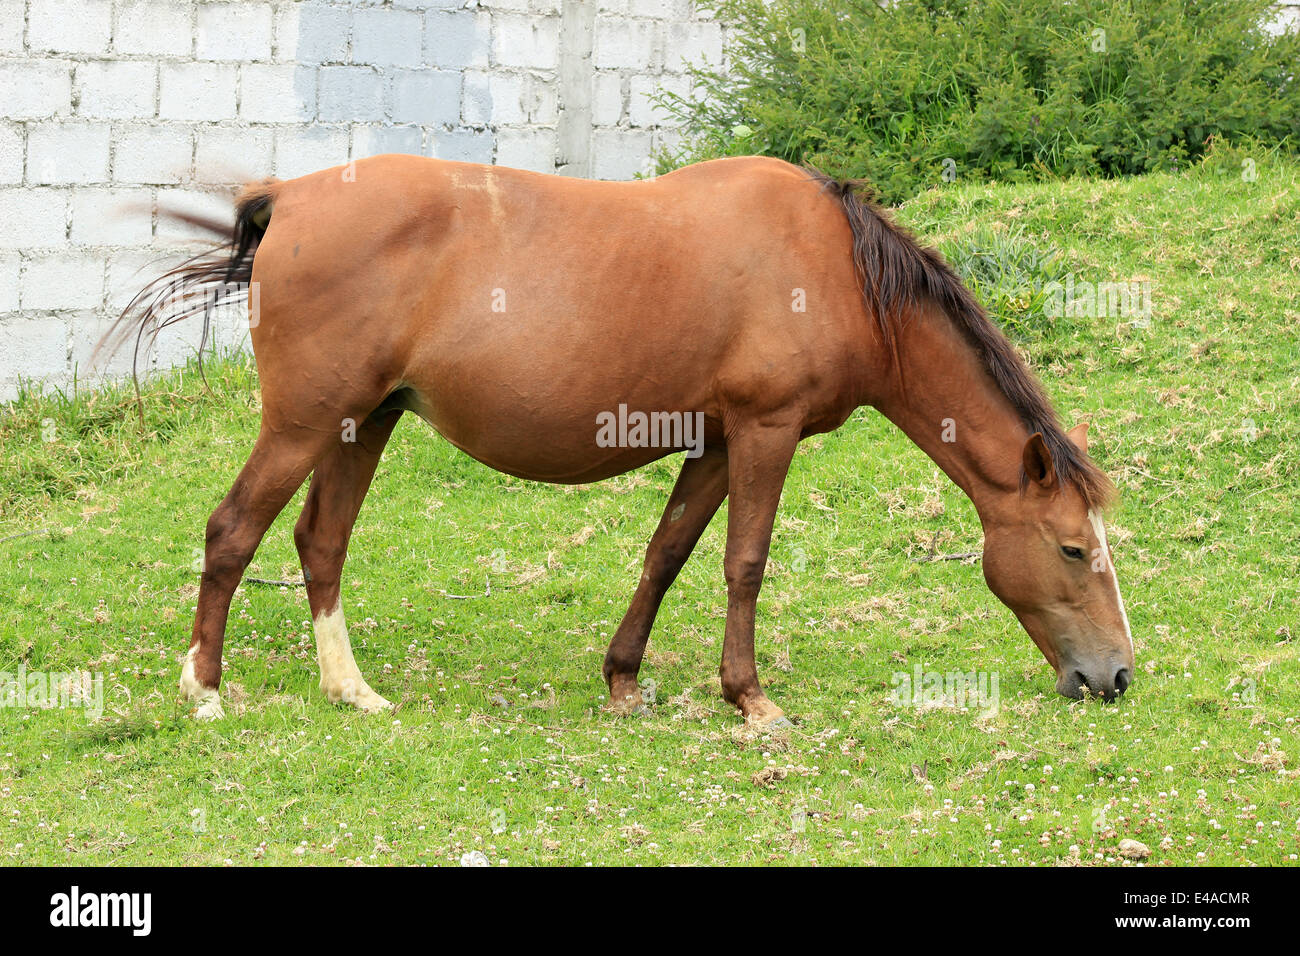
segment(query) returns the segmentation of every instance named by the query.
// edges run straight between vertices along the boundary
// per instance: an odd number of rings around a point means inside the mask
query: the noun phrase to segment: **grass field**
[[[1150,280],[1151,320],[1104,317],[1022,322],[1021,340],[1067,422],[1091,420],[1093,452],[1124,493],[1109,523],[1138,653],[1136,684],[1117,706],[1055,697],[1052,671],[970,561],[914,562],[925,553],[978,551],[981,537],[973,507],[916,448],[874,411],[861,410],[837,433],[805,442],[786,487],[759,611],[759,674],[796,726],[756,737],[720,699],[717,677],[725,600],[721,568],[724,509],[664,603],[643,673],[657,693],[647,716],[621,719],[603,712],[602,654],[634,588],[644,547],[675,476],[676,460],[587,488],[542,487],[499,475],[468,459],[410,416],[399,425],[362,514],[344,575],[344,602],[362,672],[398,710],[372,718],[327,704],[320,693],[304,590],[247,583],[236,595],[226,642],[225,722],[193,723],[177,699],[178,661],[188,642],[205,520],[242,465],[258,425],[257,375],[243,358],[208,366],[209,392],[192,369],[146,385],[148,434],[142,439],[127,389],[68,397],[30,394],[0,412],[0,590],[0,671],[103,673],[105,711],[0,707],[0,859],[10,864],[447,864],[476,849],[494,865],[679,863],[1135,865],[1117,852],[1122,838],[1148,845],[1147,865],[1293,864],[1300,852],[1300,674],[1295,637],[1300,630],[1300,413],[1300,168],[1261,159],[1253,182],[1227,164],[1127,181],[943,189],[908,203],[899,217],[964,262],[985,243],[1014,267],[1016,251],[1058,249],[1057,265],[1087,281]],[[891,699],[894,675],[917,668],[998,675],[997,709],[899,705]],[[290,532],[302,494],[269,532],[248,574],[273,581],[300,578]],[[1010,315],[1033,295],[1007,286],[986,289]]]

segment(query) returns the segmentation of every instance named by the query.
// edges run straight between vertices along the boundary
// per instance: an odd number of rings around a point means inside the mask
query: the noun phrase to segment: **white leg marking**
[[[354,658],[340,601],[332,611],[322,613],[313,621],[318,651],[318,660],[321,671],[320,687],[331,703],[348,703],[366,712],[375,712],[392,707],[391,703],[371,689],[361,674]]]
[[[219,693],[216,689],[203,687],[195,677],[193,659],[198,646],[194,645],[187,654],[182,670],[180,689],[186,700],[198,704],[193,717],[199,720],[214,720],[224,717],[224,711],[220,699]]]
[[[1130,644],[1131,653],[1134,653],[1132,635],[1123,600],[1118,584],[1117,575],[1113,564],[1104,526],[1100,516],[1095,510],[1089,510],[1088,517],[1097,537],[1110,572],[1112,584],[1126,635]]]

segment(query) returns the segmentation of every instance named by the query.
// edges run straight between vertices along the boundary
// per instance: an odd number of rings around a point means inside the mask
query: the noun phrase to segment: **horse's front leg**
[[[661,602],[727,493],[727,456],[722,449],[710,449],[698,458],[687,458],[646,551],[642,574],[631,603],[610,644],[604,662],[603,673],[610,690],[610,709],[622,713],[634,713],[643,705],[637,678],[651,629]]]
[[[799,439],[799,428],[755,423],[742,426],[728,441],[729,477],[728,482],[729,508],[727,541],[724,568],[728,591],[728,605],[720,675],[723,697],[739,708],[749,722],[768,725],[785,720],[782,710],[769,700],[759,684],[755,660],[755,609],[767,562],[774,520],[787,472]]]

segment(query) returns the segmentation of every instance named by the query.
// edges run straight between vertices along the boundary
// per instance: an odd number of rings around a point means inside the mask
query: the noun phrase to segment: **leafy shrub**
[[[830,173],[869,179],[884,199],[893,203],[950,178],[1022,180],[1074,175],[1118,176],[1168,168],[1199,158],[1212,138],[1234,144],[1248,140],[1294,152],[1300,140],[1300,33],[1272,36],[1262,25],[1272,17],[1269,0],[917,0],[878,4],[871,0],[718,0],[717,15],[733,26],[727,45],[728,68],[695,67],[690,95],[661,94],[657,101],[682,123],[686,136],[683,151],[661,159],[661,168],[715,156],[761,153],[816,165]]]

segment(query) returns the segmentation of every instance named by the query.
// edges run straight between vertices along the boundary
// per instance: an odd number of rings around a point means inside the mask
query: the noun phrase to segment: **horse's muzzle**
[[[1123,664],[1116,666],[1107,666],[1095,669],[1084,669],[1077,667],[1064,668],[1056,683],[1057,692],[1066,697],[1078,700],[1090,695],[1112,702],[1123,695],[1132,682],[1132,673],[1129,667]]]

